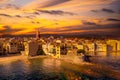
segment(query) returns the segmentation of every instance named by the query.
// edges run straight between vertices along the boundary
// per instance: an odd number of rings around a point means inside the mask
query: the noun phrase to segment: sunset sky
[[[60,34],[77,33],[82,34],[86,33],[95,34],[112,34],[117,35],[115,34],[120,34],[120,0],[0,0],[0,35],[5,34],[19,35],[24,34],[34,34],[37,28],[38,29],[39,28],[41,32],[41,34]]]

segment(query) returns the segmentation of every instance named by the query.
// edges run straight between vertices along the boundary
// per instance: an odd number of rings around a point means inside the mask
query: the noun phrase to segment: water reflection
[[[91,57],[91,61],[94,63],[105,65],[110,66],[115,69],[119,69],[120,71],[120,66],[119,68],[120,64],[120,52],[95,52],[94,54],[96,55],[93,57]]]
[[[47,72],[52,71],[54,72],[62,70],[61,69],[61,64],[60,60],[54,59],[53,59],[47,58],[49,59],[44,59],[42,64],[43,68],[43,70]],[[50,70],[47,70],[48,69]]]
[[[81,69],[79,66],[64,62],[65,61],[56,60],[58,59],[44,58],[36,58],[32,59],[24,59],[8,62],[10,63],[0,64],[0,80],[94,80],[98,79],[102,80],[105,79],[116,80],[108,77],[104,77],[106,76],[99,77],[97,79],[97,77],[90,75],[83,74],[81,71],[82,71],[82,67]]]
[[[88,54],[96,56],[109,57],[120,57],[120,51],[118,52],[111,52],[107,51],[109,52],[88,52]]]

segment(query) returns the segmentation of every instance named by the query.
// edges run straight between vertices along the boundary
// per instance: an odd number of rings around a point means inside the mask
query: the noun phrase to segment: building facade
[[[23,45],[25,45],[25,50],[23,54],[23,55],[30,56],[36,56],[37,54],[37,53],[39,46],[37,42],[27,42]]]

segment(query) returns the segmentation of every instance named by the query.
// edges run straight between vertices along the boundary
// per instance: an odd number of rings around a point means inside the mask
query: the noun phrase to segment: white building
[[[56,48],[56,58],[60,58],[60,46],[59,46],[54,47]]]
[[[108,47],[108,51],[117,51],[117,40],[108,40],[107,43]]]
[[[17,53],[18,52],[17,43],[15,42],[8,42],[6,45],[6,49],[7,53]]]
[[[78,48],[76,49],[84,49],[84,48],[82,44],[78,44],[76,47]]]
[[[88,51],[93,52],[95,51],[95,47],[94,43],[88,43],[87,45],[88,47]]]
[[[54,46],[55,48],[55,53],[56,51],[55,56],[56,58],[60,58],[60,52],[61,54],[60,47],[61,41],[60,40],[56,40],[56,45]]]
[[[54,45],[49,43],[48,42],[47,47],[48,53],[52,53],[53,51],[53,49]]]
[[[43,44],[42,47],[42,48],[46,55],[47,53],[49,55],[47,44]]]
[[[96,51],[107,51],[107,45],[102,43],[97,43],[96,46]]]
[[[117,51],[120,51],[120,40],[118,40],[117,43]]]

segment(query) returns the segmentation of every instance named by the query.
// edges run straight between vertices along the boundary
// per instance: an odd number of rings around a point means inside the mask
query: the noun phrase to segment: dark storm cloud
[[[45,14],[57,15],[62,15],[66,14],[71,15],[76,15],[74,13],[62,11],[60,10],[36,10],[38,11],[34,12],[34,14],[47,13]],[[39,13],[39,12],[40,12],[41,13]]]
[[[35,22],[34,21],[30,22],[34,24]]]
[[[91,10],[91,12],[96,12],[94,13],[98,12],[102,12],[100,11],[110,13],[115,13],[117,12],[111,9],[103,8],[100,10]]]
[[[32,14],[40,15],[40,13],[39,12],[35,12]]]
[[[11,4],[7,4],[6,7],[7,8],[19,9],[19,7],[15,5]]]
[[[36,22],[32,21],[31,23],[36,24],[40,24],[40,22]]]
[[[0,16],[12,17],[11,15],[5,14],[0,14]]]
[[[111,13],[115,13],[115,11],[111,9],[104,8],[100,11]]]
[[[29,15],[23,16],[21,17],[32,19],[36,17],[35,15],[31,15],[27,14]]]
[[[18,15],[20,14],[12,16],[7,14],[0,14],[0,16],[6,16],[4,17],[15,18],[13,17],[20,18],[27,18],[32,19],[36,17],[35,15],[31,14],[24,14],[26,15],[22,14],[24,15]]]
[[[20,16],[23,17],[27,18],[32,19],[42,14],[56,15],[78,15],[76,14],[71,12],[67,12],[60,10],[37,10],[34,12],[30,13],[26,13],[23,15]],[[18,14],[16,17],[20,17]]]
[[[64,33],[66,31],[72,31],[68,29],[66,30],[64,30],[64,26],[61,30],[61,28],[55,28],[53,29],[49,28],[41,27],[39,28],[41,32],[46,32],[46,31],[50,32],[48,31],[53,32],[63,32]]]
[[[60,28],[56,28],[54,29],[42,27],[38,28],[42,31],[40,32],[44,32],[48,31],[49,33],[49,31],[57,33],[61,32],[59,33],[68,33],[72,31],[78,31],[75,33],[82,34],[96,34],[94,35],[98,34],[103,35],[103,34],[107,35],[105,34],[109,35],[113,34],[111,35],[116,35],[120,34],[120,24],[109,24],[107,25],[95,25],[91,26],[87,25],[86,27],[86,25],[82,25],[70,26],[62,27],[62,29]],[[74,34],[73,32],[72,34]]]
[[[0,7],[2,9],[13,9],[17,10],[20,9],[17,5],[11,4],[5,4],[1,6]]]
[[[98,12],[98,10],[90,10],[93,12]]]
[[[0,16],[3,16],[11,18],[17,17],[18,18],[24,17],[21,15],[17,15],[13,16],[6,14],[0,14]]]
[[[120,10],[118,10],[118,14],[120,14]]]
[[[119,10],[120,8],[120,0],[116,0],[110,4],[110,8],[114,9],[115,10]]]
[[[71,0],[50,0],[52,1],[48,2],[44,5],[41,7],[48,7],[60,4]]]
[[[17,18],[23,17],[19,15],[15,15],[15,17],[19,17]]]
[[[4,13],[0,14],[0,16],[11,17],[9,18],[13,17],[22,18],[27,18],[32,19],[36,17],[37,15],[44,14],[57,15],[77,15],[75,13],[62,11],[60,10],[38,10],[32,13],[27,13],[19,15],[20,14],[13,16],[6,14],[2,14]]]
[[[13,29],[9,26],[3,26],[4,30],[0,30],[0,33],[4,34],[8,33],[6,34],[10,34],[18,31],[24,30],[22,29]]]
[[[86,25],[96,25],[96,23],[92,22],[83,21],[83,24]]]
[[[120,23],[116,24],[112,24],[104,25],[91,25],[93,26],[87,25],[82,25],[72,26],[68,26],[67,25],[66,30],[103,30],[110,29],[118,31],[119,30],[120,32]]]
[[[108,18],[107,21],[116,21],[116,22],[120,21],[120,19],[110,18]]]

